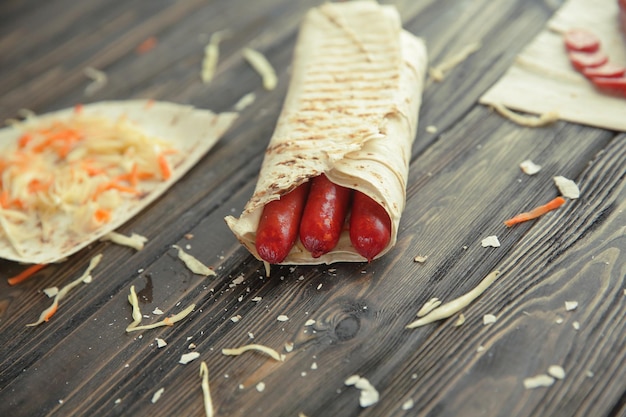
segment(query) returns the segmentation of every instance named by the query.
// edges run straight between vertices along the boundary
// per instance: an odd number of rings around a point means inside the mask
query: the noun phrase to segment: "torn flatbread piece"
[[[403,30],[397,10],[391,6],[383,6],[366,0],[342,3],[327,3],[308,12],[302,24],[295,52],[291,83],[280,117],[266,152],[254,193],[238,219],[229,215],[225,221],[240,241],[257,259],[261,259],[255,245],[257,230],[264,206],[323,173],[332,183],[364,193],[385,209],[391,221],[390,241],[376,257],[380,257],[390,250],[396,242],[400,217],[405,205],[406,187],[411,149],[416,133],[418,115],[427,63],[426,48],[422,40]],[[298,239],[282,264],[328,264],[341,261],[360,262],[366,260],[352,245],[347,231],[343,230],[334,249],[315,258]]]
[[[626,66],[626,50],[623,32],[619,29],[619,8],[616,0],[598,0],[591,4],[585,0],[567,0],[548,23],[546,28],[524,49],[504,76],[480,98],[480,103],[488,105],[502,105],[514,110],[537,114],[558,113],[558,118],[572,122],[619,131],[626,131],[626,119],[624,110],[626,102],[623,97],[606,94],[594,88],[593,84],[571,65],[564,43],[563,35],[570,29],[586,29],[598,36],[601,41],[601,48],[609,57],[611,63],[621,66]]]
[[[0,258],[29,263],[47,263],[60,261],[122,225],[162,194],[196,163],[217,141],[236,118],[236,113],[215,114],[211,112],[173,103],[138,100],[102,102],[81,106],[27,119],[0,130],[0,169],[3,181],[0,187]]]

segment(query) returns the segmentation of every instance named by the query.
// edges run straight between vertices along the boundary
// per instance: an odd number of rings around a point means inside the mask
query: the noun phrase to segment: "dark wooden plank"
[[[45,268],[35,280],[13,288],[0,281],[0,344],[7,353],[0,358],[0,415],[202,415],[197,362],[184,366],[176,362],[192,341],[210,368],[213,396],[219,415],[440,415],[622,415],[625,377],[623,272],[624,140],[610,132],[563,123],[540,129],[521,128],[476,105],[477,97],[503,73],[517,52],[539,31],[554,9],[542,2],[432,1],[397,1],[407,28],[426,38],[433,63],[471,42],[482,39],[483,47],[439,84],[427,84],[410,174],[407,205],[396,250],[372,264],[273,268],[272,278],[265,278],[261,265],[241,248],[223,222],[225,214],[239,213],[252,191],[261,159],[284,97],[299,17],[317,2],[251,1],[206,2],[85,2],[62,16],[83,22],[72,29],[46,17],[46,10],[8,4],[11,21],[0,37],[0,56],[12,58],[0,87],[0,117],[11,117],[20,106],[44,111],[84,101],[82,68],[90,64],[108,71],[110,86],[89,100],[147,97],[190,103],[220,111],[228,109],[245,93],[256,90],[258,98],[215,149],[165,195],[120,230],[149,235],[147,247],[141,252],[97,242],[66,263]],[[457,329],[448,322],[410,331],[403,328],[432,295],[448,299],[471,289],[490,269],[501,267],[506,273],[480,300],[465,311],[469,322]],[[502,220],[554,197],[553,174],[576,178],[583,185],[583,198],[538,221],[506,230]],[[131,284],[142,290],[142,311],[155,321],[154,307],[173,313],[193,302],[198,306],[190,318],[176,326],[133,335],[123,333],[131,317],[126,297]],[[71,292],[52,321],[35,329],[25,328],[49,302],[38,290],[60,284],[80,274],[92,255],[106,254],[93,283]],[[198,80],[206,33],[230,27],[234,36],[224,41],[216,82],[204,87]],[[265,52],[281,77],[277,91],[263,92],[257,75],[242,60],[238,50],[248,44]],[[294,343],[294,351],[280,365],[254,353],[236,358],[222,356],[219,350],[255,341],[282,350],[285,343]],[[358,391],[342,385],[346,377],[356,373],[367,377],[382,392],[381,402],[368,410],[358,407]],[[190,245],[189,251],[218,270],[217,278],[203,279],[187,272],[170,247]],[[550,389],[523,390],[522,378],[543,372],[549,364],[562,364],[569,375]],[[516,164],[528,157],[545,166],[542,172],[532,179],[520,173]],[[135,56],[133,47],[150,35],[158,36],[159,46],[150,54]],[[18,46],[16,32],[36,22],[42,29]],[[480,238],[497,233],[501,248],[480,248]],[[19,271],[21,266],[0,260],[0,279]],[[498,314],[498,323],[482,327],[481,316],[486,313]],[[564,299],[580,301],[575,312],[564,312]],[[162,386],[166,391],[157,405],[149,403],[153,393]],[[164,337],[169,345],[159,351],[153,337]],[[416,403],[410,412],[399,409],[409,397]],[[425,265],[412,262],[417,254],[429,255]],[[423,131],[431,123],[440,129],[436,135]],[[267,386],[262,394],[254,386],[262,380]],[[65,0],[54,0],[46,7],[63,6]],[[582,325],[577,333],[570,325],[575,319]],[[282,313],[291,318],[285,323],[275,320]],[[554,324],[558,314],[565,323]]]

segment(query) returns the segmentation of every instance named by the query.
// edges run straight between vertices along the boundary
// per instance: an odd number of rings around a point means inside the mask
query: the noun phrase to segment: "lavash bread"
[[[256,257],[260,259],[255,247],[256,230],[264,205],[323,172],[334,183],[365,193],[384,207],[392,221],[391,241],[377,257],[384,255],[396,242],[400,217],[405,205],[406,187],[411,149],[416,133],[418,114],[427,62],[426,49],[423,41],[402,29],[396,8],[367,1],[354,1],[343,3],[328,3],[309,11],[302,24],[296,47],[289,90],[274,133],[268,145],[255,190],[239,219],[229,216],[225,220],[240,242]],[[366,260],[352,247],[347,229],[342,234],[338,244],[331,252],[314,259],[298,241],[282,264],[328,264],[341,261],[359,262]]]
[[[76,218],[70,213],[59,213],[50,221],[50,229],[43,233],[41,222],[36,218],[27,219],[26,225],[33,231],[28,237],[20,241],[17,249],[0,229],[0,258],[26,263],[50,263],[60,261],[119,227],[138,213],[162,194],[202,158],[237,118],[237,113],[226,113],[216,114],[210,111],[197,109],[191,106],[166,102],[143,100],[127,100],[125,101],[105,101],[80,106],[80,114],[87,117],[101,118],[113,123],[119,120],[124,120],[130,123],[144,135],[155,138],[171,145],[177,152],[172,157],[171,176],[163,181],[144,181],[140,186],[141,195],[136,198],[122,200],[112,213],[110,221],[95,229],[80,233],[71,230]],[[22,134],[21,129],[32,128],[55,121],[68,120],[75,116],[76,108],[70,108],[35,117],[20,124],[20,129],[12,127],[0,129],[0,152],[8,153]]]

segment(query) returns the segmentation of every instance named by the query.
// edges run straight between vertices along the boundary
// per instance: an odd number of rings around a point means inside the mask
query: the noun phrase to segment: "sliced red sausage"
[[[265,205],[261,217],[257,230],[255,245],[260,257],[267,262],[274,264],[282,262],[286,258],[297,238],[302,213],[305,206],[307,196],[310,184],[308,182],[299,186],[290,192],[284,195],[278,200],[272,201]]]
[[[582,72],[586,68],[593,68],[602,66],[608,62],[608,56],[602,52],[587,53],[585,52],[570,52],[568,55],[571,63],[577,70]]]
[[[313,179],[300,225],[300,239],[304,247],[316,258],[330,251],[336,246],[341,234],[350,202],[351,190],[333,183],[322,173]]]
[[[568,51],[591,52],[597,52],[600,48],[600,39],[593,33],[584,29],[572,29],[565,33],[564,38],[565,46]]]
[[[623,77],[626,73],[626,67],[621,66],[609,63],[608,63],[599,67],[591,68],[584,68],[582,72],[587,78],[602,77],[608,77],[612,78],[617,77]]]
[[[590,80],[599,89],[607,92],[619,95],[626,97],[626,77],[595,77]]]
[[[384,249],[390,241],[391,235],[391,221],[386,211],[375,201],[368,196],[356,190],[353,197],[352,208],[350,219],[350,236],[351,242],[358,253],[370,261]]]

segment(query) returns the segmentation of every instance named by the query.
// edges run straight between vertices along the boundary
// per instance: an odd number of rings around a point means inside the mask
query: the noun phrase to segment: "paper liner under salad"
[[[123,224],[162,194],[200,159],[210,149],[229,127],[236,117],[236,113],[215,114],[209,111],[172,103],[137,100],[94,103],[39,116],[31,116],[0,131],[0,258],[29,263],[48,263],[60,261]]]
[[[259,223],[265,205],[279,199],[300,185],[323,174],[333,183],[363,193],[384,208],[391,221],[389,242],[375,257],[384,255],[396,242],[400,217],[405,205],[406,184],[412,144],[416,135],[417,119],[427,62],[426,49],[422,40],[403,30],[396,8],[367,1],[328,3],[311,10],[304,19],[296,47],[290,86],[277,126],[268,146],[254,193],[239,219],[228,216],[225,221],[243,245],[257,258],[261,259],[255,245]],[[344,229],[335,247],[329,252],[314,257],[298,238],[284,261],[275,263],[292,264],[313,264],[367,260],[352,246],[348,231]]]

